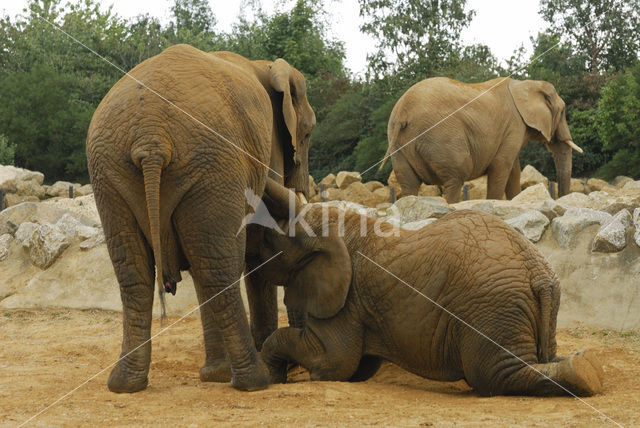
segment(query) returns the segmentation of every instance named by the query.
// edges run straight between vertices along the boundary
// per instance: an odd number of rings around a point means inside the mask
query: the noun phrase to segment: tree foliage
[[[541,14],[556,33],[565,35],[581,56],[583,56],[590,71],[594,73],[611,69],[619,71],[637,61],[640,47],[640,0],[541,0]]]
[[[345,43],[331,37],[323,2],[307,0],[282,0],[274,13],[264,13],[258,0],[245,0],[243,12],[229,33],[218,30],[215,12],[207,0],[174,0],[167,24],[148,14],[125,20],[94,0],[73,0],[63,6],[62,0],[30,0],[23,15],[0,18],[0,161],[45,172],[47,181],[64,180],[88,181],[84,148],[88,125],[97,104],[126,71],[175,43],[188,43],[204,51],[231,50],[254,60],[283,58],[306,75],[309,100],[316,113],[318,125],[314,131],[310,153],[310,171],[317,178],[341,170],[366,170],[365,179],[386,179],[390,165],[376,178],[377,164],[387,149],[387,120],[396,101],[413,83],[432,76],[446,76],[466,82],[481,82],[501,75],[550,81],[567,104],[567,118],[575,142],[586,150],[584,155],[574,155],[574,176],[598,173],[607,177],[622,174],[639,176],[639,75],[640,0],[541,0],[541,13],[550,26],[532,39],[533,53],[529,56],[522,45],[503,67],[486,45],[465,45],[460,39],[461,31],[470,24],[475,12],[466,8],[466,0],[359,0],[363,31],[376,38],[376,49],[370,57],[365,79],[355,78],[345,66]],[[552,158],[541,143],[529,143],[521,153],[521,164],[530,163],[552,179],[555,174]]]

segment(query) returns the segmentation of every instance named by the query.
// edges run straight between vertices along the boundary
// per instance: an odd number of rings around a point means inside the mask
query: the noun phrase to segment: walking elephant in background
[[[154,265],[161,297],[165,289],[174,293],[182,270],[189,270],[194,279],[200,307],[207,359],[200,375],[205,380],[231,380],[232,386],[241,390],[254,390],[268,387],[269,379],[267,368],[258,356],[251,334],[240,294],[238,282],[245,265],[246,233],[241,226],[246,215],[250,213],[246,192],[262,196],[268,174],[280,183],[307,194],[309,135],[316,119],[307,100],[304,77],[283,60],[251,62],[233,53],[206,53],[186,45],[176,45],[140,64],[113,86],[96,109],[89,128],[86,147],[89,171],[110,255],[120,287],[123,306],[123,337],[121,358],[109,376],[108,387],[113,392],[135,392],[147,387],[151,350],[150,336],[154,282]]]
[[[421,183],[443,185],[445,199],[450,203],[459,202],[463,182],[487,174],[487,199],[512,198],[520,192],[520,173],[519,152],[529,139],[543,142],[553,155],[557,176],[559,197],[569,192],[572,165],[572,149],[582,153],[582,149],[573,143],[565,115],[565,105],[550,82],[528,80],[520,81],[509,78],[498,78],[483,83],[469,84],[442,77],[425,79],[411,87],[397,102],[390,116],[388,127],[388,147],[381,168],[388,157],[392,159],[393,168],[404,195],[417,195]]]
[[[265,273],[285,285],[285,302],[310,314],[305,329],[287,327],[276,330],[263,345],[262,356],[269,365],[273,382],[285,382],[287,362],[297,362],[310,371],[311,380],[360,381],[374,375],[383,358],[421,376],[440,381],[466,380],[480,395],[520,394],[525,395],[595,394],[601,390],[603,375],[601,363],[592,351],[581,352],[564,359],[556,357],[556,322],[560,301],[560,286],[557,277],[542,254],[526,239],[497,217],[480,211],[463,210],[450,214],[419,230],[409,231],[375,219],[317,204],[296,207],[297,216],[294,222],[286,216],[290,192],[269,180],[265,192],[285,234],[273,229],[263,229],[264,236],[261,259],[266,260],[282,250],[279,264],[265,266]]]

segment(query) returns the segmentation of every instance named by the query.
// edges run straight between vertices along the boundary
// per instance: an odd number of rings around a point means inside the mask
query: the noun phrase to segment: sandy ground
[[[198,371],[204,359],[200,322],[198,318],[188,318],[154,339],[149,387],[145,391],[130,395],[117,395],[107,391],[106,382],[111,365],[119,355],[121,335],[120,314],[106,311],[47,310],[33,311],[15,310],[0,313],[0,426],[17,426],[76,388],[74,392],[28,422],[26,426],[236,426],[240,425],[293,426],[616,426],[608,417],[625,426],[640,426],[640,331],[620,332],[582,328],[559,330],[559,355],[566,355],[588,347],[598,350],[603,361],[606,377],[604,394],[581,401],[575,398],[479,397],[463,382],[445,383],[423,379],[386,363],[374,378],[364,383],[310,382],[304,370],[296,369],[289,384],[271,386],[268,390],[246,393],[234,391],[228,384],[201,383],[198,377]],[[161,328],[156,320],[154,332]]]

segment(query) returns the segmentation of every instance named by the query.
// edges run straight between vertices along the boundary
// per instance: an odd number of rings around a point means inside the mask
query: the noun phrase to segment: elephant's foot
[[[227,360],[223,360],[212,364],[207,364],[200,369],[199,375],[202,382],[229,382],[232,377],[231,367]]]
[[[148,378],[146,374],[134,374],[129,370],[126,369],[121,360],[111,372],[107,384],[110,391],[116,393],[134,393],[146,389],[148,382]]]
[[[231,385],[236,389],[243,391],[254,391],[266,389],[270,383],[269,371],[265,363],[259,358],[257,358],[256,363],[247,370],[240,373],[234,373],[231,380]]]
[[[558,363],[558,377],[562,384],[571,392],[579,396],[591,396],[601,392],[604,375],[601,363],[593,351],[582,351]]]

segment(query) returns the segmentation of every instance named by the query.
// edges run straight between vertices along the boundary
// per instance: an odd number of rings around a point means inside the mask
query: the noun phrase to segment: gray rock
[[[92,185],[91,184],[87,184],[75,189],[74,190],[74,195],[79,196],[85,196],[93,193]]]
[[[541,183],[546,187],[548,184],[548,179],[541,174],[540,172],[530,165],[526,165],[521,171],[520,180],[520,185],[522,189],[524,189],[535,185]]]
[[[628,210],[624,209],[619,212],[608,222],[602,225],[595,237],[592,246],[592,251],[603,252],[615,252],[620,251],[626,247],[626,229],[631,225],[632,219],[631,215]]]
[[[592,206],[592,202],[588,195],[581,193],[574,192],[563,196],[557,199],[556,202],[561,205],[568,209],[572,207],[577,208],[589,208]]]
[[[617,176],[613,181],[613,185],[619,188],[623,187],[627,182],[632,181],[633,181],[633,178],[625,176]]]
[[[31,237],[35,232],[38,229],[39,225],[35,223],[29,222],[23,222],[18,228],[15,234],[15,238],[18,243],[27,248],[28,248],[29,242]]]
[[[395,202],[394,207],[396,208],[402,223],[408,223],[429,218],[439,218],[454,210],[442,198],[432,197],[406,196]]]
[[[336,176],[334,174],[330,173],[325,177],[318,183],[320,187],[320,185],[324,185],[325,189],[332,188],[337,188],[336,180]]]
[[[362,182],[362,178],[359,172],[340,171],[337,175],[335,180],[337,187],[343,190],[353,183],[358,182]]]
[[[81,242],[79,246],[83,250],[87,250],[98,246],[104,243],[105,243],[105,238],[104,234],[100,231],[101,232]]]
[[[374,218],[377,217],[376,210],[375,208],[371,208],[357,203],[341,200],[335,200],[322,203],[320,205],[338,208],[347,212],[352,212]]]
[[[13,236],[9,234],[2,234],[4,235],[0,235],[0,261],[4,261],[9,255],[9,245],[12,240],[13,240]]]
[[[636,245],[640,246],[640,208],[636,208],[633,213],[633,226],[635,227],[634,240],[636,244]]]
[[[436,218],[428,218],[426,219],[417,221],[404,224],[400,226],[404,229],[411,230],[418,230],[436,221],[438,219]]]
[[[45,189],[41,185],[34,181],[18,181],[16,184],[16,193],[21,196],[33,196],[39,199],[43,199],[45,196]]]
[[[566,248],[572,243],[574,238],[580,231],[589,226],[596,224],[604,225],[613,219],[611,215],[607,213],[586,208],[569,208],[562,217],[557,217],[552,220],[552,233],[557,242],[560,247]]]
[[[69,187],[73,187],[75,197],[77,191],[81,186],[80,184],[63,181],[58,181],[52,185],[45,188],[46,196],[51,197],[69,197]]]
[[[69,214],[64,214],[56,223],[56,227],[71,241],[78,239],[83,240],[95,237],[100,234],[99,229],[85,225]]]
[[[531,241],[535,243],[539,241],[550,222],[546,215],[537,210],[530,210],[516,217],[504,221]]]
[[[37,230],[32,235],[28,241],[27,245],[29,249],[29,255],[33,264],[43,269],[48,268],[62,253],[70,244],[69,239],[51,223],[46,223],[39,226]]]
[[[520,202],[543,201],[548,199],[552,199],[547,189],[546,185],[542,183],[539,183],[532,186],[528,187],[521,192],[512,199],[515,202]]]

